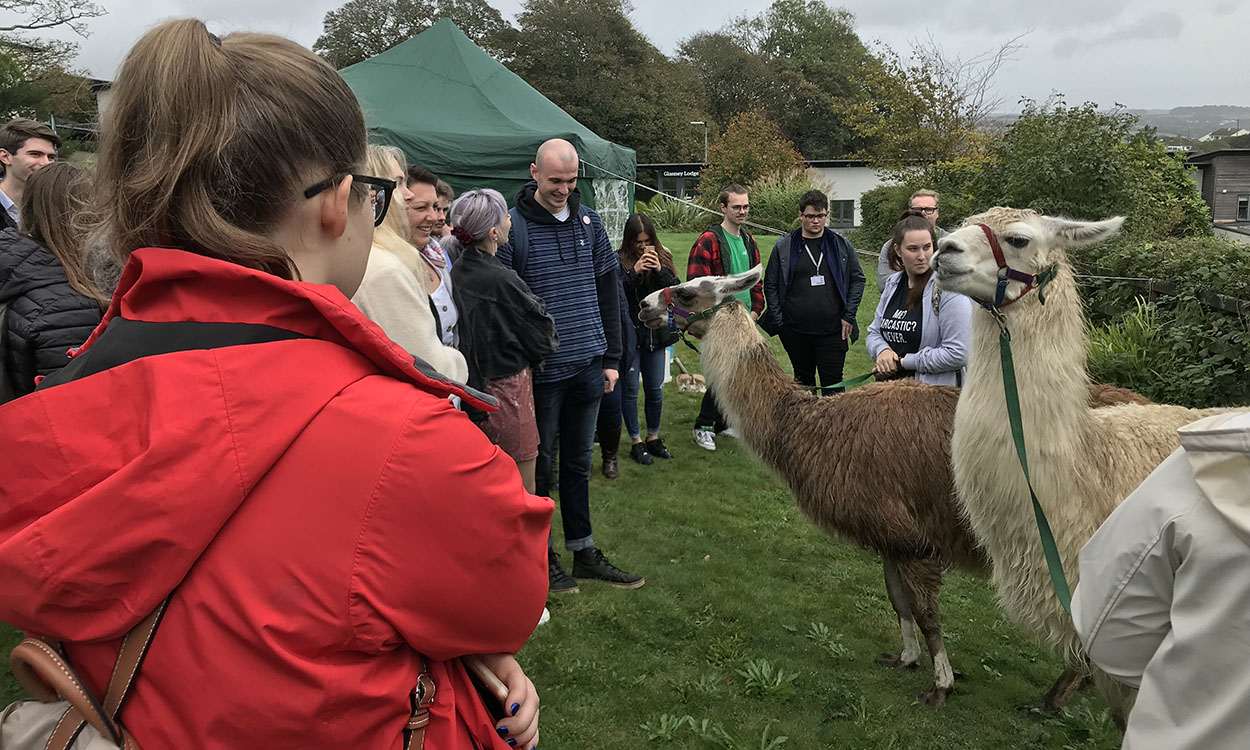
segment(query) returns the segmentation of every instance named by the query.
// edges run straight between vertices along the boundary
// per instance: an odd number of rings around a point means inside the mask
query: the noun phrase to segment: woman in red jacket
[[[66,368],[0,410],[0,619],[63,642],[70,661],[99,696],[125,634],[167,597],[169,603],[120,720],[147,748],[404,748],[533,747],[537,742],[537,695],[513,657],[538,621],[547,590],[545,562],[551,502],[525,493],[514,464],[447,402],[451,394],[486,409],[481,397],[419,366],[347,301],[364,273],[374,224],[385,215],[393,183],[360,173],[366,133],[356,98],[333,69],[305,49],[277,36],[238,34],[217,39],[197,20],[166,22],[144,36],[128,55],[113,89],[98,162],[102,218],[96,238],[127,264],[104,320]],[[478,653],[509,689],[501,722],[490,717],[458,657]],[[410,731],[409,717],[428,710],[426,729]]]

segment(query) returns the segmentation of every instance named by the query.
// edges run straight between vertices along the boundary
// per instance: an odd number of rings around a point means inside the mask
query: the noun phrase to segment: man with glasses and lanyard
[[[815,387],[818,369],[822,388],[842,381],[845,358],[850,343],[858,338],[856,315],[863,294],[865,279],[853,246],[845,236],[827,228],[828,198],[821,192],[813,189],[802,196],[799,203],[800,229],[778,237],[762,282],[767,308],[759,324],[770,335],[779,335],[793,366],[795,378],[804,386]]]
[[[687,280],[702,276],[735,274],[747,271],[759,264],[759,251],[755,240],[744,228],[749,212],[749,194],[747,188],[732,182],[720,192],[720,202],[724,221],[711,227],[697,239],[689,255],[687,274]],[[694,425],[693,440],[700,447],[713,452],[716,448],[714,436],[718,434],[736,438],[737,434],[729,426],[715,401],[712,390],[708,389],[704,396],[699,413]],[[757,320],[764,309],[764,298],[760,283],[737,297],[749,308],[753,320]]]
[[[921,189],[912,194],[909,200],[909,210],[922,213],[933,227],[939,240],[947,231],[937,225],[939,214],[939,194],[935,191],[927,189]],[[879,291],[883,291],[885,282],[894,272],[889,265],[889,251],[892,239],[887,239],[881,250],[878,263],[877,285]]]

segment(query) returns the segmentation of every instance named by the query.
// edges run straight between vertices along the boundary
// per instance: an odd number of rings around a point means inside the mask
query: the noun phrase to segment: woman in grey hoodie
[[[867,352],[875,363],[875,371],[880,379],[911,377],[929,384],[961,386],[968,359],[970,339],[971,300],[960,294],[938,290],[930,264],[936,243],[936,232],[922,214],[908,211],[896,226],[890,250],[890,267],[896,271],[885,283],[882,295],[866,337]]]

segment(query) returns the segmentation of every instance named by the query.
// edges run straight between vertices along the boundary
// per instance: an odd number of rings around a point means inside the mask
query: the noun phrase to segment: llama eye
[[[1022,249],[1028,246],[1030,240],[1027,238],[1019,236],[1011,236],[1005,238],[1005,241],[1012,246],[1018,249]]]

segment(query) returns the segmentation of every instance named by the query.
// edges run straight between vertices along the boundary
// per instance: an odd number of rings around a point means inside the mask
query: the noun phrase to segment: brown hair
[[[730,183],[723,188],[719,196],[720,205],[727,206],[730,194],[737,195],[749,195],[749,189],[737,183]]]
[[[296,271],[288,253],[268,236],[312,183],[357,171],[364,156],[365,131],[362,113],[349,87],[325,61],[288,39],[264,34],[235,33],[218,40],[198,19],[168,21],[147,32],[128,53],[115,84],[101,136],[98,179],[101,213],[98,223],[99,240],[123,263],[133,250],[148,246],[170,246],[293,279]],[[353,196],[362,202],[367,195],[364,187],[353,184]]]
[[[652,221],[645,214],[635,213],[628,218],[624,227],[622,241],[618,252],[623,267],[632,269],[641,256],[641,252],[637,250],[635,244],[638,237],[644,233],[649,236],[658,256],[662,266],[676,273],[672,254],[660,241],[657,235]]]
[[[903,212],[900,221],[896,223],[888,255],[890,269],[897,272],[904,270],[899,251],[907,233],[911,231],[924,231],[928,233],[935,248],[937,242],[936,231],[923,214],[917,211],[908,210]],[[932,273],[931,267],[919,282],[908,290],[907,309],[912,310],[923,298],[924,290]]]
[[[935,206],[940,206],[940,200],[938,192],[930,189],[920,189],[915,192],[909,197],[908,206],[910,207],[912,201],[918,197],[932,197],[935,202]]]
[[[63,266],[69,283],[76,291],[105,305],[110,301],[96,286],[86,268],[86,246],[82,229],[82,213],[91,198],[91,176],[86,170],[64,162],[58,162],[46,166],[33,173],[29,179],[20,206],[23,233],[47,247]]]
[[[455,199],[455,193],[451,185],[441,178],[437,180],[436,189],[436,195],[441,198],[449,202],[449,203]]]
[[[52,143],[55,148],[59,149],[61,145],[61,140],[52,128],[45,124],[26,118],[17,118],[0,127],[0,148],[12,154],[16,154],[23,147],[27,140],[34,138],[44,139]]]

